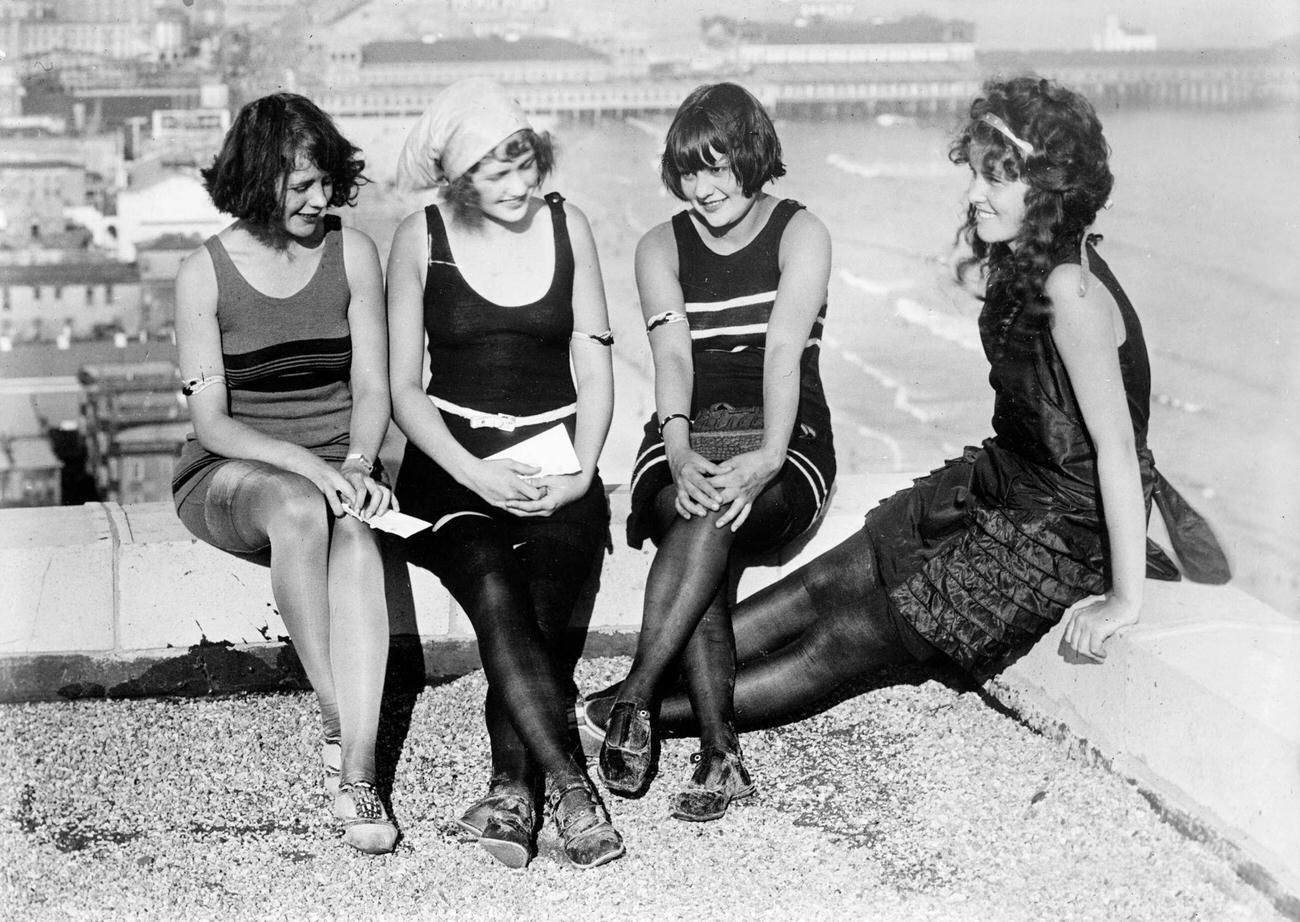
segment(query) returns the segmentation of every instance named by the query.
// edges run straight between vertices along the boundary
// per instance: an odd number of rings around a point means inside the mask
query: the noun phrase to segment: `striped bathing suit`
[[[678,253],[678,272],[691,334],[694,377],[691,416],[720,402],[736,407],[761,406],[763,399],[763,368],[767,329],[780,279],[779,246],[786,224],[804,206],[787,198],[777,203],[764,227],[748,244],[733,254],[719,255],[704,245],[687,210],[676,214],[672,222]],[[820,342],[827,309],[824,303],[810,331],[800,366],[800,402],[784,468],[769,485],[783,484],[790,509],[789,533],[773,534],[777,546],[810,526],[821,512],[836,472],[830,417],[819,373]],[[652,534],[654,518],[651,512],[657,494],[672,482],[655,416],[649,419],[633,470],[632,511],[628,525],[628,541],[638,548]]]
[[[274,437],[305,447],[323,460],[341,464],[347,452],[352,403],[350,388],[351,342],[347,313],[351,298],[344,262],[341,224],[337,216],[328,215],[319,266],[303,289],[285,299],[265,295],[251,286],[237,268],[216,235],[204,242],[213,262],[218,291],[217,313],[231,418]],[[172,487],[178,507],[209,479],[226,459],[205,450],[191,432],[175,466]]]

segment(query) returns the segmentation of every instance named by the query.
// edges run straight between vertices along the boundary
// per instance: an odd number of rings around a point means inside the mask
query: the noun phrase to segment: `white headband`
[[[1022,156],[1027,157],[1035,152],[1032,144],[1018,137],[999,116],[991,113],[986,113],[979,117],[981,121],[993,128],[1001,134],[1021,152]]]

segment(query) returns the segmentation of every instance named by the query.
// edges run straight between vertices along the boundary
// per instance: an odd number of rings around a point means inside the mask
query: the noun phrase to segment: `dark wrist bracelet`
[[[671,413],[660,421],[657,429],[662,440],[664,430],[667,424],[677,418],[685,419],[689,427],[690,423],[690,419],[688,415],[683,413]]]

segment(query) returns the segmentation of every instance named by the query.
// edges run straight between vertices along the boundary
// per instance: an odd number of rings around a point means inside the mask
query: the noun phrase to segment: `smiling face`
[[[469,177],[478,199],[478,207],[484,217],[500,223],[510,224],[520,221],[528,214],[530,198],[542,181],[536,153],[531,146],[510,157],[509,152],[513,136],[498,146],[497,151],[480,161]]]
[[[305,239],[310,238],[316,234],[322,223],[333,192],[332,178],[308,159],[301,156],[297,160],[294,169],[285,175],[281,222],[284,232],[292,238]]]
[[[756,200],[756,196],[745,196],[741,181],[735,175],[729,158],[711,149],[709,153],[711,162],[694,172],[682,173],[680,179],[681,196],[699,218],[712,227],[719,228],[735,224],[745,216]]]
[[[971,156],[972,175],[967,197],[974,214],[976,234],[986,243],[1011,242],[1019,235],[1026,213],[1026,195],[1030,186],[1022,179],[1010,179],[999,169],[992,169],[986,173],[975,165],[983,162],[983,157]]]

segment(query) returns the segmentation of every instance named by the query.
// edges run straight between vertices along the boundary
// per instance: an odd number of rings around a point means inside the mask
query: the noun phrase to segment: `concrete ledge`
[[[1158,806],[1192,833],[1211,841],[1287,913],[1300,918],[1300,664],[1300,625],[1234,588],[1148,582],[1142,623],[1114,642],[1105,665],[1068,662],[1060,652],[1059,628],[987,686],[988,692],[1042,732],[1071,739],[1141,786]],[[274,604],[264,562],[227,555],[190,538],[167,503],[0,510],[0,701],[155,694],[206,694],[305,686]],[[390,620],[394,640],[389,681],[416,686],[479,667],[472,630],[464,614],[430,573],[404,564],[394,543],[385,564]],[[632,551],[621,539],[629,499],[622,489],[612,492],[614,552],[605,556],[584,608],[586,655],[628,654],[634,646],[650,550]],[[909,476],[841,477],[826,516],[815,531],[777,559],[757,561],[743,575],[738,591],[742,598],[856,531],[866,508],[911,481]]]
[[[1300,917],[1300,688],[1300,624],[1234,588],[1148,581],[1142,622],[1112,642],[1105,664],[1082,663],[1066,654],[1059,627],[988,685],[989,692],[1043,732],[1072,737],[1108,761],[1114,770],[1138,783],[1174,817],[1198,836],[1219,837],[1243,875],[1269,893],[1291,914]]]

